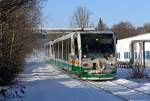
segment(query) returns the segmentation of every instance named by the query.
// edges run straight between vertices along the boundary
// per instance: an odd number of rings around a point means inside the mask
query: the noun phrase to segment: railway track
[[[86,84],[86,85],[90,85],[91,87],[95,87],[99,89],[100,90],[102,90],[110,94],[112,94],[112,95],[117,97],[120,98],[121,101],[150,101],[150,94],[143,91],[142,90],[138,90],[134,87],[132,88],[122,84],[118,83],[114,81],[98,81],[100,82],[96,81],[80,80],[82,82]]]
[[[108,92],[107,93],[112,95],[120,99],[120,101],[150,101],[150,90],[149,91],[148,93],[143,90],[137,89],[141,86],[137,84],[139,83],[136,83],[132,82],[132,84],[134,85],[130,86],[127,84],[122,83],[124,82],[120,83],[122,82],[117,82],[117,80],[101,81],[96,81],[84,80],[80,78],[79,77],[72,74],[73,73],[68,73],[68,72],[63,70],[64,73],[66,73],[71,76],[71,77],[76,79],[80,81],[80,82],[85,84],[86,86],[95,88],[99,90],[103,90],[104,92]],[[123,80],[129,81],[130,80],[122,79]],[[150,85],[149,88],[150,89]]]
[[[129,100],[121,96],[117,95],[110,91],[104,88],[97,85],[90,81],[86,80],[84,80],[84,83],[88,85],[90,85],[95,88],[95,87],[99,89],[97,90],[102,90],[110,94],[119,98],[120,99],[122,100],[120,101],[129,101]]]
[[[144,92],[146,91],[138,90],[137,88],[138,86],[137,84],[137,87],[132,87],[126,86],[122,84],[111,81],[109,82],[111,82],[118,85],[128,88],[128,89],[136,91],[147,95],[150,96],[150,93]]]
[[[120,101],[150,101],[150,91],[149,93],[142,90],[136,89],[139,87],[138,83],[133,86],[127,86],[129,85],[122,83],[116,81],[118,80],[106,81],[95,81],[83,80],[81,79],[77,76],[71,73],[70,73],[67,71],[60,69],[55,70],[51,71],[49,71],[49,68],[43,69],[44,68],[39,68],[39,70],[33,71],[32,74],[33,78],[35,75],[35,79],[37,76],[37,78],[41,78],[42,75],[42,77],[44,76],[48,76],[48,78],[52,78],[60,75],[65,74],[69,75],[71,78],[75,78],[75,79],[89,87],[95,88],[102,91],[103,89],[103,91],[108,93],[120,99]],[[52,71],[52,75],[51,73]],[[61,72],[58,72],[59,71]]]

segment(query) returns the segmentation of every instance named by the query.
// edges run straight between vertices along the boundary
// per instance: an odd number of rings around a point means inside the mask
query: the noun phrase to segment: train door
[[[72,41],[71,45],[72,43],[72,53],[70,57],[72,61],[72,64],[77,66],[78,64],[79,66],[79,53],[78,40],[78,34],[75,33],[73,36]]]
[[[77,45],[76,49],[75,49],[78,60],[77,63],[80,67],[81,65],[82,54],[81,49],[81,36],[80,35],[82,34],[78,33],[76,35],[75,41],[76,47]]]

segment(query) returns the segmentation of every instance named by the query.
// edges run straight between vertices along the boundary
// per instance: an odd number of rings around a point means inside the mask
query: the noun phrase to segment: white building
[[[118,62],[129,62],[132,58],[137,61],[141,59],[143,61],[144,58],[146,63],[149,59],[150,62],[150,33],[145,33],[147,34],[138,35],[133,37],[122,39],[117,41],[117,58]],[[132,49],[131,46],[132,48],[131,43],[135,42],[136,40],[136,45],[135,43]],[[134,58],[133,56],[134,54]]]

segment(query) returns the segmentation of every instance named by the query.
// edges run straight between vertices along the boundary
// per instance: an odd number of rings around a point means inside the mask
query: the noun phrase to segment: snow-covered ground
[[[18,77],[22,80],[22,81],[21,85],[25,85],[26,86],[25,93],[21,99],[19,100],[22,101],[150,101],[150,83],[149,81],[140,83],[125,79],[127,75],[126,71],[123,70],[125,69],[118,69],[117,79],[112,81],[86,81],[78,80],[74,78],[60,69],[47,63],[48,58],[45,56],[43,52],[39,52],[39,53],[33,55],[27,58],[25,68],[26,66],[25,72]],[[13,101],[17,101],[15,100],[10,100]]]
[[[24,75],[23,73],[20,77],[25,85],[26,85],[26,88],[25,93],[26,91],[25,97],[21,100],[26,101],[101,101],[122,101],[121,99],[109,93],[99,89],[91,86],[82,82],[82,81],[74,79],[68,75],[58,68],[53,66],[46,62],[47,58],[41,51],[35,58],[35,56],[31,56],[31,57],[27,59],[26,70]]]

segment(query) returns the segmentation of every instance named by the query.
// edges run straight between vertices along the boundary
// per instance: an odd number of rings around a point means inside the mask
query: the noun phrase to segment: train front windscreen
[[[82,51],[82,66],[87,67],[92,67],[96,69],[104,68],[102,69],[106,70],[106,68],[115,67],[116,60],[115,55],[115,46],[113,34],[110,34],[106,33],[108,34],[102,33],[104,34],[98,34],[89,33],[85,34],[81,34],[81,41],[82,45],[81,43]],[[110,70],[109,72],[111,72]]]
[[[82,51],[82,56],[83,58],[90,57],[100,57],[102,54],[102,56],[107,58],[107,56],[112,55],[114,56],[115,54],[115,50],[114,41],[113,34],[81,34]]]

